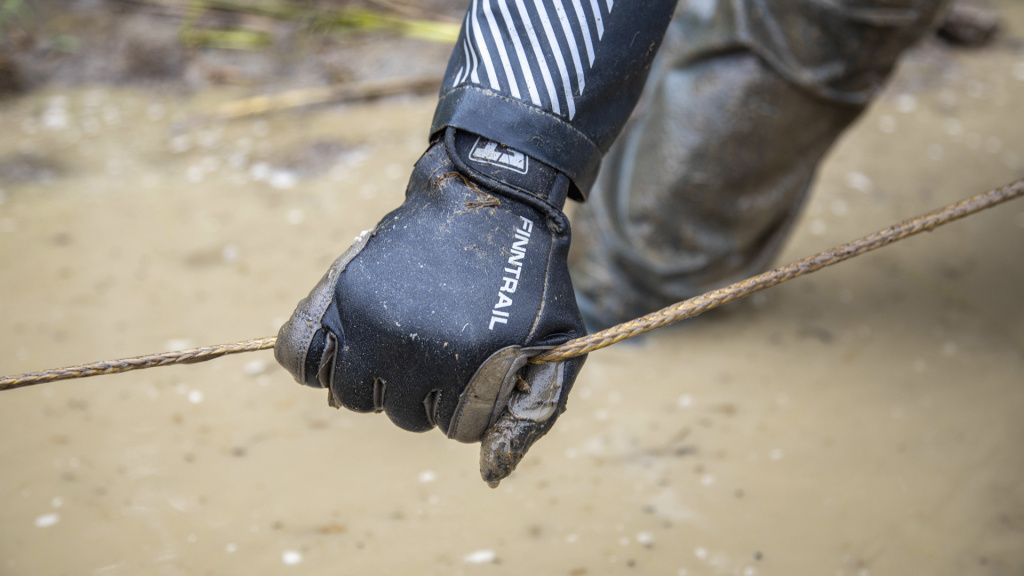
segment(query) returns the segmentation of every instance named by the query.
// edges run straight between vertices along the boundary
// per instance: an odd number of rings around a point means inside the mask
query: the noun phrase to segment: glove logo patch
[[[529,244],[534,222],[520,215],[520,225],[514,229],[514,239],[510,249],[511,254],[503,271],[502,283],[498,291],[498,300],[493,308],[489,324],[489,330],[494,331],[496,324],[507,324],[511,313],[507,309],[511,307],[513,303],[512,295],[516,292],[523,268],[527,248]]]
[[[493,141],[478,138],[469,154],[469,159],[476,162],[490,165],[509,170],[524,175],[528,173],[529,167],[529,158],[522,153]]]

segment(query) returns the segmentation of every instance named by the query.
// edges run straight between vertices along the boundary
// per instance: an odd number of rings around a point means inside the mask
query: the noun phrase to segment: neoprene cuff
[[[556,169],[567,176],[574,185],[569,197],[583,201],[596,178],[603,154],[597,144],[562,118],[522,101],[507,97],[487,89],[471,85],[464,85],[443,93],[436,110],[431,130],[432,138],[447,127],[453,127],[482,136],[519,151]]]

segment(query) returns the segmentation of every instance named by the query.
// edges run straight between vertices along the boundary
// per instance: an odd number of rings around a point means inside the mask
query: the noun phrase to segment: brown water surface
[[[592,356],[560,425],[500,489],[491,491],[478,479],[476,447],[397,430],[384,418],[331,410],[323,394],[297,386],[266,352],[204,364],[42,386],[0,396],[0,574],[669,574],[982,575],[1024,572],[1024,205],[1018,202],[772,291],[706,318]],[[0,125],[0,373],[272,334],[347,242],[400,201],[410,165],[422,150],[433,99],[409,99],[227,123],[200,118],[238,93],[216,88],[194,98],[148,89],[97,87],[36,93],[1,105]],[[783,258],[789,260],[1024,174],[1024,7],[1007,2],[1011,39],[989,49],[965,53],[930,47],[914,52],[887,93],[839,144],[820,173],[813,200]]]

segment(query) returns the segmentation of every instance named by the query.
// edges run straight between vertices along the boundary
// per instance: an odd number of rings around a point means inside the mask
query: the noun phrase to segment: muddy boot
[[[777,255],[802,206],[819,162],[843,130],[856,119],[890,74],[900,53],[931,28],[945,2],[940,0],[845,1],[786,0],[692,1],[681,3],[633,122],[605,159],[603,169],[587,203],[577,211],[571,267],[580,305],[591,328],[607,327],[765,269]]]

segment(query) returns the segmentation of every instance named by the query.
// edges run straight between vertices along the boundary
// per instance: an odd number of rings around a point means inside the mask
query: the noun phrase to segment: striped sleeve
[[[675,7],[674,0],[470,0],[459,39],[450,59],[432,129],[433,134],[449,126],[480,135],[543,161],[568,175],[584,197],[595,177],[601,158],[621,130],[638,99],[652,61]]]

